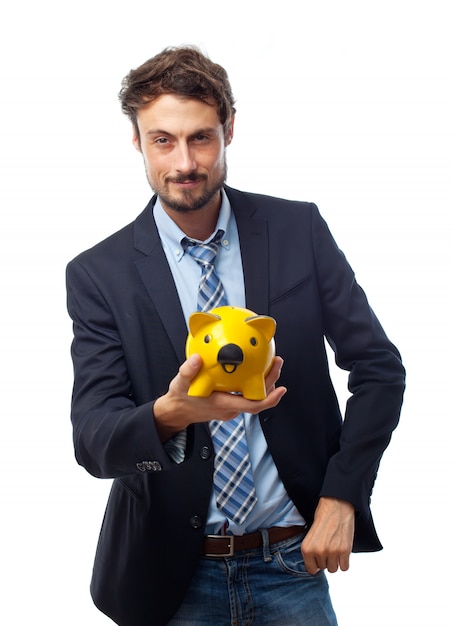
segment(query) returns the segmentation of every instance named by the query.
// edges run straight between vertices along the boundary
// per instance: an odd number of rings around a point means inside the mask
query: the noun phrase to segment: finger
[[[349,568],[349,554],[345,554],[340,556],[339,563],[340,569],[343,571],[347,571]]]
[[[283,363],[283,359],[280,357],[275,357],[273,364],[265,379],[266,389],[267,395],[273,389],[280,376]]]
[[[320,567],[315,554],[309,551],[307,547],[306,537],[301,545],[301,551],[305,566],[306,569],[309,574],[314,575],[318,573],[322,568]]]
[[[349,568],[349,553],[339,553],[335,552],[327,557],[327,568],[330,573],[338,572],[338,567],[342,571],[347,571]]]
[[[327,557],[326,566],[327,570],[331,573],[333,573],[337,572],[339,563],[338,558],[339,557],[335,554]]]
[[[284,387],[278,387],[272,389],[268,394],[264,400],[256,401],[258,400],[250,400],[242,401],[240,412],[246,412],[254,414],[257,414],[271,408],[275,407],[280,401],[283,396],[288,390]]]
[[[179,374],[185,379],[190,381],[194,378],[201,368],[202,362],[201,356],[197,354],[192,354],[186,361],[182,363],[179,369]]]
[[[312,575],[314,575],[318,573],[322,568],[320,567],[319,566],[317,561],[315,557],[313,556],[304,555],[304,559],[305,567],[308,573]]]
[[[272,365],[266,377],[267,378],[274,380],[274,382],[276,382],[280,376],[281,370],[283,366],[283,359],[279,356],[275,357]]]
[[[275,407],[280,401],[283,396],[287,393],[287,387],[280,386],[272,389],[269,393],[266,400],[266,406],[262,410]]]
[[[202,360],[199,354],[193,354],[185,361],[180,365],[178,375],[170,382],[169,391],[178,393],[187,394],[191,381],[198,373],[202,365]]]

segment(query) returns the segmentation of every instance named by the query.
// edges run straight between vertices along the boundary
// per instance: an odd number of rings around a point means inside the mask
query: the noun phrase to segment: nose
[[[196,170],[197,166],[190,146],[186,143],[181,142],[177,147],[177,149],[174,154],[175,159],[174,164],[175,169],[178,173],[187,174]]]
[[[222,365],[238,365],[242,363],[244,358],[243,352],[241,348],[236,344],[231,343],[225,345],[219,350],[217,358],[218,362]]]

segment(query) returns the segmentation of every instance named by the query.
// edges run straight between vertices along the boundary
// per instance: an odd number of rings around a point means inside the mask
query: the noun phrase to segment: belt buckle
[[[216,554],[206,553],[205,556],[208,557],[218,557],[222,558],[226,557],[230,557],[234,555],[234,535],[207,535],[206,538],[209,539],[228,539],[228,552],[222,553],[214,553]]]

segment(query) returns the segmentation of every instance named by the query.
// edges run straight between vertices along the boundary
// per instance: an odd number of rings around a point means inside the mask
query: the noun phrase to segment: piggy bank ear
[[[221,319],[219,316],[208,312],[196,312],[190,315],[188,322],[189,329],[192,336],[195,336],[198,331],[208,324]]]
[[[260,331],[265,337],[269,341],[273,338],[276,328],[276,324],[275,319],[269,316],[263,316],[261,315],[248,318],[245,321],[245,323]]]

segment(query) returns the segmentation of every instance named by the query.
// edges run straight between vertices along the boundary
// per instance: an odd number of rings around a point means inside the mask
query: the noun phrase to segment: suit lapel
[[[259,314],[269,314],[269,258],[268,225],[266,220],[255,218],[256,206],[254,202],[248,195],[233,189],[226,187],[226,192],[229,198],[236,220],[238,229],[243,267],[247,308],[252,310]]]
[[[179,363],[185,359],[184,349],[187,335],[187,328],[177,292],[169,266],[163,250],[153,216],[152,209],[156,198],[153,198],[145,210],[136,220],[134,226],[134,246],[146,255],[136,262],[136,266],[145,287],[156,309],[175,351]]]
[[[146,255],[136,262],[137,269],[172,344],[179,362],[185,360],[184,350],[187,333],[187,328],[174,281],[163,250],[153,216],[153,206],[155,202],[154,197],[140,216],[136,219],[134,226],[134,246]],[[254,218],[256,207],[253,200],[246,194],[227,187],[226,191],[235,215],[238,229],[243,267],[247,308],[259,314],[269,314],[269,267],[268,226],[266,220]]]

